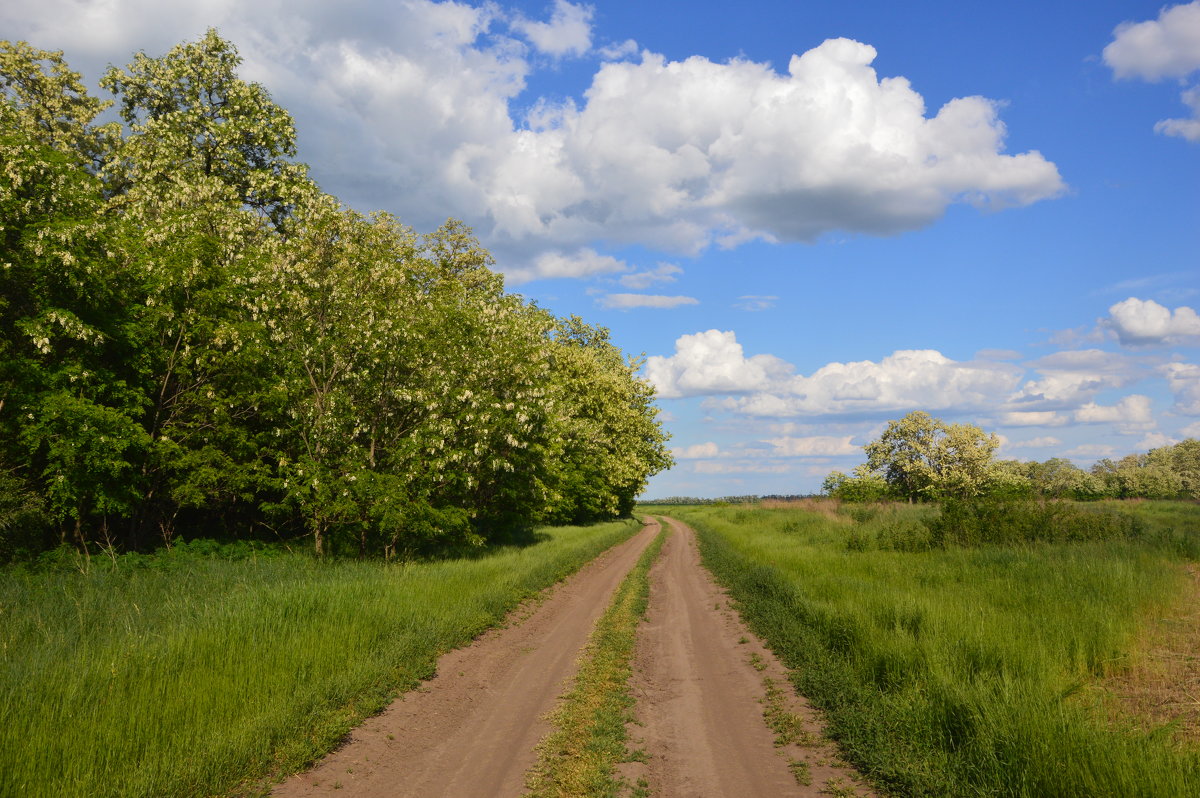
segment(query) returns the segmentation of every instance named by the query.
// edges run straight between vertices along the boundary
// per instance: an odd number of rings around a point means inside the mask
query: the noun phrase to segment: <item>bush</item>
[[[923,520],[929,531],[931,544],[938,547],[1037,542],[1070,542],[1133,539],[1144,536],[1147,524],[1132,515],[1104,510],[1086,509],[1065,501],[1055,500],[1038,500],[991,496],[971,499],[954,499],[943,502],[940,514]]]

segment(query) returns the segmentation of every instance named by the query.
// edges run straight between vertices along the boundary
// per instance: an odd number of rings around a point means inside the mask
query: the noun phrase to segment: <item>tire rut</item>
[[[525,772],[535,763],[535,746],[550,730],[544,719],[575,673],[577,659],[598,617],[604,612],[615,589],[657,533],[659,525],[655,522],[583,567],[580,571],[557,586],[526,616],[485,634],[471,645],[445,654],[438,662],[437,676],[397,699],[383,713],[367,720],[350,734],[348,742],[312,769],[278,785],[271,794],[280,798],[306,798],[323,795],[402,798],[518,796],[523,792]]]

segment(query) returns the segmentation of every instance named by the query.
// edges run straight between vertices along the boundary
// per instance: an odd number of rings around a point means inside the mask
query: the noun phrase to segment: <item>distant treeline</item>
[[[240,80],[235,47],[211,32],[156,59],[139,53],[126,68],[109,68],[100,85],[115,96],[121,123],[95,124],[107,103],[92,97],[58,53],[0,41],[0,560],[60,545],[144,549],[185,537],[308,539],[315,551],[394,554],[484,540],[503,528],[535,522],[579,522],[628,514],[648,477],[670,465],[651,390],[602,329],[574,317],[560,318],[505,290],[488,254],[460,222],[420,236],[385,213],[361,216],[319,190],[295,156],[294,122],[260,86]]]
[[[1083,500],[1113,498],[1200,499],[1200,440],[1190,439],[1117,460],[1101,459],[1087,472],[1062,457],[1040,462],[995,459],[1000,439],[974,425],[946,423],[918,410],[890,423],[880,438],[863,446],[868,462],[855,468],[850,476],[835,470],[824,480],[823,493],[848,501],[970,499],[981,496],[1057,498]]]
[[[751,495],[729,496],[717,498],[681,497],[678,496],[656,499],[638,500],[637,505],[708,505],[757,503],[764,501],[779,501],[786,502],[814,498],[812,494],[797,495],[793,494],[779,495],[781,494],[759,495]]]

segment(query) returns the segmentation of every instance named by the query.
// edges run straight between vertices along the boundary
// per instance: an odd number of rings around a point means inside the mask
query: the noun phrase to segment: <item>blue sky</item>
[[[511,288],[549,308],[607,326],[624,350],[644,354],[679,462],[652,481],[647,496],[810,492],[834,468],[849,470],[888,420],[920,408],[948,420],[974,422],[1003,437],[1002,457],[1070,457],[1082,466],[1200,434],[1200,97],[1200,2],[816,3],[553,3],[314,2],[204,0],[177,6],[149,0],[15,0],[0,9],[3,35],[60,50],[93,84],[107,63],[126,64],[136,49],[155,55],[213,25],[240,47],[246,76],[261,83],[297,118],[301,155],[323,187],[359,210],[386,209],[423,231],[451,216],[466,219],[495,254]]]

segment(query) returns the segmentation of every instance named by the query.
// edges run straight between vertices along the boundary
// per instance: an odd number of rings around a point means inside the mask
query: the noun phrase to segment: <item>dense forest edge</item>
[[[472,231],[455,220],[420,235],[386,213],[360,214],[320,190],[297,159],[295,125],[262,86],[239,79],[235,46],[212,31],[159,57],[138,53],[125,68],[111,67],[100,81],[120,120],[100,123],[110,102],[93,97],[58,53],[0,41],[0,523],[0,561],[27,560],[63,547],[88,555],[146,551],[193,538],[306,546],[318,554],[405,557],[481,544],[542,523],[582,523],[628,515],[647,478],[672,464],[649,384],[637,377],[640,361],[624,356],[603,329],[575,317],[561,318],[506,290]]]

